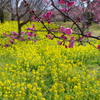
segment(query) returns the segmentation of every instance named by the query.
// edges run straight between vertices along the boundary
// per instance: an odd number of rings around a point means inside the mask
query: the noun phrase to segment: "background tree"
[[[6,9],[10,1],[11,0],[0,0],[0,19],[1,23],[4,23],[4,12]]]
[[[8,11],[11,15],[11,20],[16,20],[18,24],[18,33],[20,38],[21,33],[21,29],[23,25],[24,25],[33,19],[31,19],[32,16],[31,11],[29,11],[28,5],[24,5],[26,4],[22,1],[24,0],[10,0],[9,7],[7,10],[8,10]],[[27,1],[30,5],[30,9],[31,9],[36,12],[37,16],[40,16],[41,14],[44,10],[46,8],[43,0],[27,0]]]

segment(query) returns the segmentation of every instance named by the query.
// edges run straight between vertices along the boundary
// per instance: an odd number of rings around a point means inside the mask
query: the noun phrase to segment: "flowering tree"
[[[94,38],[99,40],[100,38],[98,37],[92,36],[92,33],[91,32],[85,33],[84,32],[81,28],[77,23],[76,21],[72,19],[69,15],[62,11],[61,9],[57,8],[53,0],[51,0],[51,5],[56,9],[63,15],[69,19],[69,20],[73,22],[73,23],[77,28],[79,31],[77,31],[73,34],[77,34],[79,36],[76,40],[74,36],[70,36],[72,33],[72,30],[74,29],[70,28],[66,28],[61,26],[58,28],[58,32],[59,32],[61,33],[59,37],[54,34],[53,33],[52,29],[47,29],[49,28],[45,25],[44,21],[48,21],[49,25],[51,23],[50,21],[51,17],[52,19],[53,13],[50,11],[45,14],[44,13],[40,19],[33,11],[33,13],[36,17],[44,26],[44,27],[48,32],[49,33],[45,36],[50,39],[57,38],[61,39],[63,41],[58,41],[58,44],[61,45],[65,46],[67,48],[73,48],[74,46],[74,42],[77,41],[81,43],[82,43],[83,40],[84,42],[84,38],[87,38],[87,41],[85,41],[92,45],[88,40],[88,38]],[[66,4],[67,7],[71,7],[75,5],[75,1],[70,1],[62,0],[58,0],[58,4]],[[66,41],[69,42],[69,45],[66,45]],[[69,41],[67,35],[71,37],[70,38]],[[95,48],[98,48],[99,50],[100,45],[97,45],[99,46]],[[82,0],[82,2],[86,1],[88,0]],[[25,4],[26,3],[28,2],[24,0]],[[93,46],[95,47],[94,44]]]
[[[59,13],[60,14],[67,18],[71,23],[72,21],[72,25],[69,29],[69,27],[65,27],[61,26],[57,28],[53,29],[52,29],[44,23],[46,22],[50,25],[52,23],[52,19],[56,16],[55,15],[52,11],[48,11],[40,16],[39,17],[35,10],[36,9],[32,9],[31,6],[27,0],[23,0],[27,9],[28,9],[28,12],[34,16],[32,18],[34,21],[41,22],[43,26],[43,28],[45,28],[47,32],[46,37],[49,39],[54,40],[52,39],[56,38],[59,40],[57,41],[59,45],[65,46],[65,48],[73,48],[75,44],[75,42],[79,42],[81,44],[84,42],[86,42],[93,46],[99,50],[100,50],[100,44],[97,45],[99,46],[94,46],[89,40],[89,38],[93,38],[99,40],[100,40],[100,37],[98,36],[94,36],[93,37],[92,32],[89,32],[85,33],[81,26],[77,23],[83,21],[84,23],[83,19],[78,19],[78,21],[77,21],[67,13],[66,12],[67,8],[69,9],[74,7],[75,5],[75,1],[59,0],[58,1],[57,3],[60,5],[66,5],[66,8],[62,8],[61,6],[61,9],[55,5],[55,4],[54,0],[49,0],[51,1],[44,0],[44,1],[46,4],[52,6],[50,7],[56,9]],[[36,40],[33,41],[37,42],[35,41],[38,40],[36,36],[38,35],[34,34],[34,31],[37,31],[34,26],[33,26],[29,28],[27,28],[27,30],[31,30],[32,32],[25,33],[29,36],[29,41],[31,36],[35,37]],[[83,3],[87,1],[87,4],[89,4],[88,0],[81,0],[82,3],[83,1]],[[77,30],[75,30],[74,31],[73,26],[76,26],[77,28]],[[87,15],[83,14],[80,16],[84,17]],[[58,32],[59,34],[59,36],[54,33]],[[13,44],[13,42],[11,39],[10,42],[11,43]],[[85,9],[80,9],[84,12],[85,14],[84,10]],[[18,34],[21,35],[21,34],[22,33]],[[15,38],[14,36],[13,40]],[[14,32],[13,34],[15,34]],[[6,35],[5,33],[4,35]],[[74,35],[75,34],[77,35]]]
[[[98,23],[99,23],[100,19],[100,0],[94,0],[89,4],[88,8],[94,15],[94,21]],[[96,8],[96,9],[95,10],[95,8]]]

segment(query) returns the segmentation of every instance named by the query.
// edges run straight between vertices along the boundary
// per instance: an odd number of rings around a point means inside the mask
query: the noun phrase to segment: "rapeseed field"
[[[37,33],[39,40],[35,42],[31,41],[21,41],[15,40],[13,45],[10,47],[4,47],[0,46],[0,100],[100,100],[100,51],[94,48],[93,46],[84,44],[84,46],[80,45],[73,48],[66,48],[62,46],[57,44],[57,40],[55,39],[51,40],[47,38],[43,35],[47,33],[43,32],[39,32]],[[6,22],[4,25],[0,25],[1,30],[0,31],[0,44],[3,44],[8,43],[8,39],[4,37],[3,36],[2,34],[4,31],[9,34],[12,31],[17,31],[16,24],[18,23],[14,22]],[[94,40],[93,43],[94,45],[98,45],[99,41]],[[38,24],[36,24],[38,28],[38,29],[42,27]],[[27,25],[22,28],[24,32],[24,28],[28,26],[29,25]]]

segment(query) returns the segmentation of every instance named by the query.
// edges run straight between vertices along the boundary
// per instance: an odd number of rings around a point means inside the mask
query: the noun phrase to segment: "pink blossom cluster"
[[[75,3],[75,1],[69,1],[71,2],[67,2],[66,4],[68,7],[72,7]]]
[[[89,1],[87,0],[80,0],[83,1]]]
[[[66,4],[66,6],[71,7],[75,4],[75,1],[68,1],[62,0],[58,0],[58,4]]]
[[[33,32],[26,32],[26,35],[30,36],[28,37],[32,37],[32,36],[36,38],[37,34],[34,33],[33,35]]]
[[[65,4],[67,2],[64,0],[58,0],[58,3],[61,4]]]
[[[66,28],[62,26],[59,26],[61,27],[57,30],[61,33],[64,33],[68,35],[71,35],[72,33],[72,29],[70,28]]]
[[[52,40],[54,38],[52,36],[48,34],[49,35],[46,35],[47,38]]]
[[[36,30],[32,27],[33,28],[29,27],[27,28],[26,29],[26,30],[30,30],[34,31]]]
[[[73,48],[74,46],[74,41],[70,41],[68,45],[64,45],[62,40],[62,43],[61,41],[57,41],[58,43],[58,45],[62,45],[66,47],[64,48]]]
[[[100,51],[100,44],[98,44],[97,49],[99,49]]]
[[[21,33],[20,37],[19,34],[15,32],[12,32],[12,33],[8,35],[9,34],[3,33],[3,35],[5,35],[8,39],[9,37],[9,42],[10,44],[6,44],[2,46],[7,47],[9,47],[11,43],[12,44],[14,44],[14,40],[16,39],[20,41],[25,41],[25,35],[27,35],[27,37],[28,35],[27,40],[32,40],[32,36],[34,40],[32,41],[35,42],[37,41],[36,36],[38,35],[32,32],[25,32],[27,33],[21,32]]]
[[[64,12],[68,11],[68,9],[66,8],[61,8],[60,10]]]
[[[52,11],[48,11],[46,14],[42,14],[41,17],[43,20],[50,20],[53,15],[53,12]]]
[[[40,20],[35,17],[32,17],[31,19],[37,22],[40,22]]]
[[[7,37],[9,37],[9,42],[12,44],[14,44],[14,39],[15,39],[19,40],[18,39],[19,34],[15,32],[13,32],[9,35],[5,33],[2,34],[5,35]],[[11,46],[8,44],[3,45],[6,47],[7,47]]]
[[[68,37],[62,34],[61,34],[60,38],[65,40],[69,38]]]

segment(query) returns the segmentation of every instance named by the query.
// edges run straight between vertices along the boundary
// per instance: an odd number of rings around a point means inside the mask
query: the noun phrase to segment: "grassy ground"
[[[100,36],[100,25],[93,23],[93,24],[90,28],[91,32],[93,32],[93,34],[97,35],[95,36]]]
[[[95,36],[100,36],[100,25],[95,23],[91,23],[93,24],[89,27],[88,32],[93,32],[91,33]],[[61,26],[61,25],[65,27],[72,27],[72,22],[64,22],[66,23],[60,22],[55,22],[56,25]],[[75,24],[73,27],[74,28],[76,28]],[[81,25],[79,22],[78,25]],[[86,31],[87,31],[87,30],[86,29]]]

